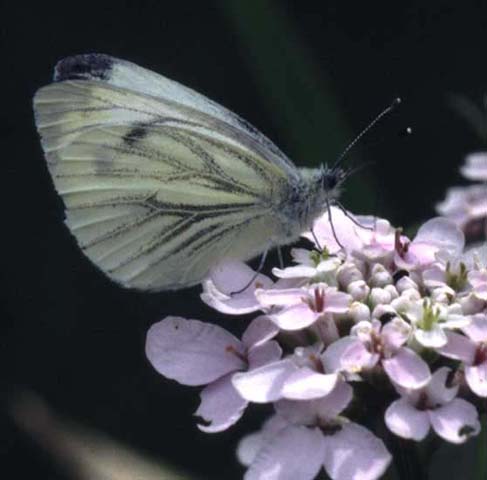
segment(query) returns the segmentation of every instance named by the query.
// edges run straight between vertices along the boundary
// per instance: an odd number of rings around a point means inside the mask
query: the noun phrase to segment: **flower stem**
[[[427,474],[420,457],[418,447],[414,442],[402,439],[391,434],[391,448],[399,480],[427,480]]]
[[[487,414],[484,413],[481,418],[482,426],[482,430],[480,436],[478,440],[477,455],[476,470],[476,479],[485,479],[487,475]]]

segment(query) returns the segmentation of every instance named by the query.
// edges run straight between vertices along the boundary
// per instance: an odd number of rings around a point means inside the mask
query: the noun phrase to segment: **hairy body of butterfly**
[[[111,278],[127,287],[151,290],[177,289],[199,283],[207,274],[211,267],[225,258],[247,260],[272,247],[295,242],[337,195],[345,174],[342,169],[298,169],[273,143],[238,116],[190,89],[131,63],[101,54],[90,54],[65,58],[57,64],[53,83],[39,90],[34,97],[35,118],[51,175],[66,208],[66,222],[86,255]]]

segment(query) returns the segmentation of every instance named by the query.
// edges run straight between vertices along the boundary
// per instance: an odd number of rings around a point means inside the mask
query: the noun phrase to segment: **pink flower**
[[[262,307],[266,308],[275,307],[279,307],[278,309],[274,309],[269,313],[269,317],[281,330],[300,330],[310,326],[326,314],[339,314],[346,313],[350,306],[352,299],[349,295],[339,291],[334,287],[329,287],[325,284],[311,284],[309,287],[285,289],[257,290],[255,294]]]
[[[487,189],[485,185],[472,185],[464,187],[455,187],[448,189],[446,199],[442,202],[436,205],[436,209],[440,214],[448,218],[461,228],[467,236],[475,238],[480,235],[485,236],[485,221],[487,217]]]
[[[194,320],[188,320],[178,317],[168,317],[150,327],[146,341],[146,355],[153,366],[159,373],[182,384],[195,386],[207,385],[201,393],[201,403],[195,414],[202,417],[207,425],[201,423],[198,428],[207,432],[215,432],[224,430],[238,421],[242,415],[248,402],[240,396],[232,385],[232,377],[235,372],[255,369],[265,364],[274,362],[280,358],[282,352],[277,342],[271,340],[279,330],[264,316],[256,318],[248,327],[240,341],[230,333],[218,326]]]
[[[438,213],[450,219],[458,225],[465,233],[470,238],[484,237],[487,236],[487,189],[485,184],[476,184],[471,186],[450,188],[447,192],[446,199],[436,206]],[[466,163],[461,169],[461,173],[470,180],[485,182],[487,179],[487,153],[483,152],[477,152],[467,156]]]
[[[463,361],[458,370],[465,373],[466,382],[477,395],[487,398],[487,247],[476,253],[463,253],[465,237],[454,223],[444,218],[435,218],[425,223],[411,242],[385,220],[369,217],[353,217],[333,207],[332,220],[336,236],[326,213],[315,222],[316,250],[293,249],[293,266],[272,269],[277,281],[255,272],[242,262],[230,260],[214,267],[203,285],[202,300],[218,311],[234,315],[262,312],[250,325],[240,339],[220,327],[171,316],[151,327],[147,337],[146,355],[158,372],[183,384],[204,386],[196,413],[201,419],[199,429],[208,432],[222,431],[238,421],[249,403],[272,403],[276,413],[260,431],[245,438],[239,447],[239,458],[248,468],[245,478],[249,480],[275,480],[313,479],[325,470],[333,480],[374,480],[383,474],[391,459],[382,442],[370,432],[342,416],[355,393],[357,404],[363,400],[362,393],[375,389],[378,398],[387,403],[391,384],[401,396],[387,408],[386,421],[390,430],[401,437],[422,440],[431,428],[447,441],[459,443],[480,430],[475,406],[457,397],[458,388],[445,385],[449,370],[444,367],[431,374],[429,365],[441,360],[437,354]],[[309,233],[304,235],[314,242],[314,236]],[[363,390],[357,382],[368,385]]]
[[[331,216],[336,236],[342,245],[340,246],[337,242],[330,223],[329,217],[327,213],[316,220],[313,229],[321,247],[325,246],[330,253],[336,253],[340,251],[342,246],[347,254],[366,261],[386,263],[392,258],[395,244],[395,231],[387,220],[377,218],[370,216],[356,216],[347,212],[347,216],[340,208],[331,207]],[[314,242],[314,238],[310,231],[302,235]],[[355,218],[356,224],[350,217]]]
[[[393,402],[385,412],[385,421],[388,427],[392,432],[401,437],[418,441],[423,440],[431,428],[444,439],[453,443],[464,443],[470,436],[479,434],[480,424],[475,407],[465,400],[456,397],[458,386],[447,388],[446,383],[450,369],[442,367],[433,374],[429,383],[420,390],[408,390],[396,387],[402,398]]]
[[[447,332],[448,343],[438,351],[443,355],[450,358],[463,361],[464,365],[466,382],[474,393],[481,397],[487,397],[487,313],[479,313],[481,314],[472,315],[470,324],[462,329],[466,336],[452,332]]]
[[[372,480],[379,478],[384,473],[392,458],[381,441],[364,427],[337,416],[352,400],[352,388],[347,384],[341,381],[328,396],[318,400],[306,401],[294,401],[282,400],[274,404],[277,414],[265,424],[261,431],[244,439],[239,446],[238,453],[240,460],[249,468],[245,476],[245,480],[296,480],[310,480],[315,478],[323,467],[333,480],[346,480],[351,479]]]
[[[447,330],[457,329],[466,326],[470,323],[469,317],[462,314],[462,310],[459,304],[446,305],[439,303],[433,303],[427,299],[411,302],[406,308],[403,313],[414,327],[414,336],[417,341],[426,348],[440,348],[447,344]]]
[[[411,326],[397,316],[383,326],[380,321],[375,319],[370,322],[366,321],[360,322],[352,328],[350,336],[342,338],[328,347],[323,358],[324,365],[331,371],[342,371],[354,373],[370,370],[380,364],[386,373],[393,382],[406,388],[419,388],[427,384],[430,379],[430,370],[425,361],[411,349],[404,346],[411,334]]]
[[[452,221],[438,217],[430,220],[421,226],[412,242],[397,240],[394,260],[397,267],[406,270],[410,270],[421,269],[430,265],[437,259],[437,255],[441,252],[454,257],[458,257],[461,253],[464,247],[465,240],[462,232]]]

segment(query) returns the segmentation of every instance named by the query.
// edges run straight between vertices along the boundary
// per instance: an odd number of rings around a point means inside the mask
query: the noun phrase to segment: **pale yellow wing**
[[[265,249],[278,228],[272,212],[296,174],[286,159],[266,147],[266,141],[226,119],[226,110],[219,111],[213,103],[205,104],[201,95],[191,99],[185,86],[179,96],[173,82],[148,71],[145,84],[150,95],[140,93],[144,88],[143,70],[136,66],[131,83],[127,62],[123,63],[124,75],[113,76],[113,61],[110,82],[103,70],[93,68],[101,62],[93,64],[89,80],[64,80],[40,89],[34,99],[36,120],[54,183],[66,205],[66,222],[88,257],[112,278],[125,286],[153,290],[180,288],[200,282],[214,263],[226,257],[247,259]],[[70,61],[71,69],[79,78],[83,70],[86,79],[88,66]],[[58,79],[69,78],[67,65],[60,63],[56,75]],[[157,78],[164,80],[161,95],[153,95]],[[164,96],[173,94],[179,101]]]

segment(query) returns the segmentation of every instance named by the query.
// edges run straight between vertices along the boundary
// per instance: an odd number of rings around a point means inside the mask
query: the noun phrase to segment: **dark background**
[[[378,213],[405,227],[434,215],[434,204],[442,199],[446,188],[461,181],[457,170],[467,152],[484,147],[467,123],[448,106],[448,94],[465,94],[480,103],[486,87],[486,42],[487,10],[478,2],[429,2],[171,1],[131,1],[123,2],[6,2],[1,5],[0,18],[2,100],[0,105],[2,242],[0,273],[1,288],[0,377],[2,388],[0,435],[0,469],[15,468],[15,478],[64,479],[67,475],[4,415],[9,402],[24,388],[37,392],[56,411],[82,424],[106,433],[141,452],[170,462],[204,478],[221,479],[236,478],[241,471],[235,464],[234,449],[239,436],[257,426],[263,409],[254,408],[239,425],[224,433],[207,436],[197,430],[192,415],[198,404],[198,389],[182,387],[157,375],[145,359],[143,349],[147,327],[168,314],[223,321],[199,301],[199,288],[174,293],[148,294],[125,291],[111,283],[82,256],[63,223],[62,204],[56,195],[47,172],[32,117],[31,99],[36,89],[50,81],[53,65],[62,57],[76,53],[101,52],[127,59],[186,84],[242,115],[274,140],[300,166],[331,162],[370,119],[398,95],[404,99],[401,108],[378,126],[351,156],[350,162],[371,162],[351,183],[343,202],[356,213]],[[406,139],[397,134],[408,125],[415,133]],[[226,325],[240,323],[239,319],[226,319]]]

